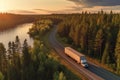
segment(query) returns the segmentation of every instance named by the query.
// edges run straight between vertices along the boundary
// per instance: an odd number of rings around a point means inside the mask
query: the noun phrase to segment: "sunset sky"
[[[0,0],[0,12],[4,12],[17,13],[32,14],[42,14],[57,13],[78,13],[82,11],[96,12],[102,10],[100,9],[107,11],[113,10],[115,12],[120,12],[120,0]]]

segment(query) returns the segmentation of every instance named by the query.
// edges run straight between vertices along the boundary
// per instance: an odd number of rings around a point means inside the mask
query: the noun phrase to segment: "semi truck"
[[[65,51],[64,49],[66,55],[67,55],[73,59],[78,63],[82,65],[84,67],[88,67],[88,65],[87,61],[85,57],[86,56],[82,54],[70,47],[65,47]]]

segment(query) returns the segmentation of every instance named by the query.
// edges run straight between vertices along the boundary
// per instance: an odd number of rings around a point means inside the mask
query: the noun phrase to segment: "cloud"
[[[36,14],[36,12],[29,10],[11,10],[8,12],[12,13],[23,14]]]
[[[88,7],[101,6],[115,6],[120,5],[120,0],[66,0],[69,1],[73,2],[77,5],[82,5],[84,7]]]
[[[21,14],[50,14],[52,11],[47,10],[43,9],[32,9],[30,10],[11,10],[7,11],[10,13]]]
[[[76,13],[81,13],[82,11],[86,11],[95,13],[101,10],[101,9],[107,12],[110,12],[112,10],[117,13],[118,12],[120,12],[120,6],[100,6],[88,7],[74,6],[68,6],[68,8],[59,10],[53,10],[41,9],[37,8],[39,9],[25,10],[11,10],[10,13],[24,14],[63,14]]]
[[[44,9],[33,9],[33,10],[38,11],[49,12],[47,13],[51,12],[52,12],[52,11]]]
[[[53,10],[40,9],[34,9],[34,11],[39,12],[43,11],[44,13],[51,14],[65,14],[72,13],[76,13],[81,12],[79,11],[83,8],[73,6],[66,9],[58,10],[55,11]]]
[[[83,4],[83,1],[79,0],[67,0],[73,2],[78,5]]]
[[[25,13],[28,14],[26,13],[30,14],[34,14],[36,12],[33,11],[23,10],[18,10],[17,12],[21,13]]]
[[[72,7],[68,7],[72,9],[68,9],[71,10],[78,11],[83,10],[83,7],[79,6],[70,6]]]
[[[120,10],[120,6],[108,6],[106,7],[102,8],[105,10]]]

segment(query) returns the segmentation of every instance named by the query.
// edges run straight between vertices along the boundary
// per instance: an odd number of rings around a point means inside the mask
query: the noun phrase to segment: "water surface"
[[[0,32],[0,42],[2,42],[7,49],[8,47],[8,42],[11,41],[15,41],[16,36],[18,35],[20,40],[21,44],[23,44],[23,42],[26,38],[28,43],[28,44],[32,46],[33,42],[33,40],[29,37],[30,36],[26,33],[30,30],[28,29],[32,27],[32,23],[26,23],[28,24],[23,24],[16,27],[17,28],[11,28],[13,29],[6,30],[2,32]]]

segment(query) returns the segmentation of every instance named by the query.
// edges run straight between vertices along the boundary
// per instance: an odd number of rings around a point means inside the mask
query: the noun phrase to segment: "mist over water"
[[[18,35],[22,46],[24,40],[27,39],[28,45],[32,46],[33,42],[32,38],[30,38],[28,34],[26,33],[30,30],[28,29],[32,27],[32,23],[26,23],[28,24],[23,24],[18,26],[15,28],[3,31],[4,32],[0,32],[0,42],[2,42],[7,50],[8,48],[8,42],[11,41],[15,41],[16,36]]]

